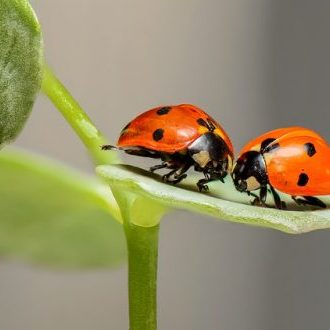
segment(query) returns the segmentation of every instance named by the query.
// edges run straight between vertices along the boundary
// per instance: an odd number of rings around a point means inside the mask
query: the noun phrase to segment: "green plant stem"
[[[42,90],[54,104],[74,130],[85,145],[95,163],[98,164],[113,164],[119,162],[115,152],[105,152],[100,149],[101,145],[106,144],[106,140],[74,98],[73,98],[69,92],[57,78],[49,67],[45,66],[44,68],[42,86]]]
[[[128,250],[129,270],[129,303],[130,325],[130,330],[157,330],[157,315],[156,311],[158,239],[159,225],[152,227],[135,226],[130,220],[130,210],[132,205],[126,203],[128,199],[125,190],[124,192],[112,186],[112,190],[120,207],[122,215],[127,218],[124,222],[124,226]],[[42,86],[42,90],[54,104],[74,130],[85,145],[96,164],[114,164],[118,162],[116,152],[105,152],[101,150],[100,146],[106,144],[106,140],[77,102],[49,68],[45,65]]]
[[[158,241],[159,225],[152,227],[142,227],[134,225],[130,223],[125,223],[125,232],[127,240],[128,251],[129,283],[129,302],[130,330],[157,330],[157,271],[158,249]]]

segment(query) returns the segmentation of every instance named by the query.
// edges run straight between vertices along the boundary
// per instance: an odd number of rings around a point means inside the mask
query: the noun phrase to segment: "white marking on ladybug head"
[[[209,152],[204,150],[203,150],[198,153],[193,154],[192,157],[195,162],[202,168],[203,168],[211,161]]]
[[[250,176],[250,177],[246,179],[247,189],[248,191],[252,191],[257,189],[260,188],[260,184],[254,176]]]

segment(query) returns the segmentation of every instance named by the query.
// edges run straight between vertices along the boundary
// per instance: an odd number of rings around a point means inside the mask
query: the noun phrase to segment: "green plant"
[[[55,267],[110,267],[123,261],[125,257],[125,238],[128,251],[129,275],[130,329],[156,329],[156,292],[158,236],[160,222],[163,215],[179,208],[208,215],[221,219],[271,228],[294,234],[330,227],[330,211],[281,211],[250,206],[242,194],[236,192],[229,179],[225,184],[211,183],[209,195],[196,192],[193,177],[178,188],[160,182],[157,176],[143,170],[121,164],[116,152],[102,152],[99,147],[107,142],[72,96],[44,63],[42,36],[39,24],[27,0],[3,0],[0,4],[0,35],[2,43],[0,50],[0,144],[4,145],[12,141],[19,133],[27,119],[40,89],[53,103],[83,142],[95,164],[98,177],[91,178],[63,166],[21,151],[5,150],[0,153],[1,202],[0,209],[2,216],[0,223],[0,254],[7,256],[18,256],[26,260]],[[10,185],[14,177],[20,185]],[[147,207],[149,217],[144,216]]]

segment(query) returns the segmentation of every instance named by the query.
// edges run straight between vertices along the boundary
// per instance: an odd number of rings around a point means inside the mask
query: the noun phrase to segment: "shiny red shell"
[[[286,138],[285,139],[295,136],[308,136],[323,139],[319,134],[312,130],[302,127],[296,126],[281,128],[269,131],[263,134],[252,140],[244,146],[240,152],[240,155],[248,151],[260,151],[262,144],[266,141],[271,139],[274,140]]]
[[[233,146],[228,136],[219,123],[218,123],[206,113],[196,106],[188,104],[183,104],[179,105],[158,107],[145,112],[140,115],[130,122],[122,131],[117,144],[121,148],[138,147],[161,152],[172,153],[183,151],[194,141],[203,134],[209,131],[206,127],[200,124],[201,119],[210,121],[215,127],[213,133],[221,137],[227,145],[230,151],[233,153]]]
[[[291,195],[302,196],[330,195],[330,148],[326,141],[317,133],[309,129],[298,127],[288,127],[268,132],[255,139],[246,145],[242,150],[241,154],[250,150],[260,151],[261,144],[268,139],[275,139],[267,145],[267,150],[263,155],[266,165],[269,182],[275,189]]]

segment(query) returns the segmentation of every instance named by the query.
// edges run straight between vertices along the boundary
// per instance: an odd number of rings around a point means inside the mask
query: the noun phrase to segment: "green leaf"
[[[34,13],[27,0],[0,0],[0,38],[1,42],[0,55],[0,146],[12,140],[18,135],[26,121],[30,113],[41,83],[43,58],[42,53],[42,39],[40,26]]]
[[[185,209],[229,221],[276,229],[284,232],[297,234],[319,229],[330,228],[330,209],[314,210],[307,210],[301,206],[299,210],[291,211],[286,211],[249,205],[250,198],[243,194],[236,191],[229,177],[224,185],[220,181],[209,183],[210,193],[203,193],[197,192],[195,186],[196,178],[192,178],[180,187],[162,183],[159,176],[135,167],[124,165],[103,165],[97,167],[98,174],[104,178],[117,189],[124,189],[144,198],[149,201],[149,205],[153,202],[168,208],[173,208]],[[325,198],[324,201],[329,202],[329,198]],[[289,202],[288,198],[284,201]],[[282,198],[286,198],[282,194]],[[146,225],[146,223],[140,225]]]
[[[102,267],[115,266],[125,259],[126,251],[125,241],[118,208],[108,186],[96,178],[92,178],[42,158],[15,151],[6,151],[0,152],[0,255],[8,257],[16,257],[20,259],[54,267]]]

